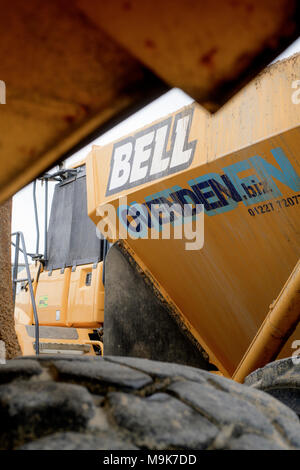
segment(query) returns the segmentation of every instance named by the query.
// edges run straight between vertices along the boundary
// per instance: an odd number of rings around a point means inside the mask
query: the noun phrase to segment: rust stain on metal
[[[61,0],[46,2],[39,0],[9,2],[0,0],[1,16],[1,40],[0,44],[1,78],[6,84],[7,94],[7,104],[0,107],[0,197],[2,201],[56,161],[64,153],[97,128],[118,113],[142,99],[145,93],[159,84],[159,80],[129,53],[92,22],[85,13],[72,2]]]
[[[144,44],[146,45],[144,46],[150,49],[155,49],[157,47],[155,41],[152,39],[148,39],[150,38],[146,39],[145,38]]]
[[[155,0],[131,0],[130,9],[124,18],[124,0],[116,0],[112,2],[98,1],[96,7],[85,0],[77,0],[77,4],[93,22],[105,30],[115,40],[121,44],[143,63],[169,84],[181,88],[210,111],[215,111],[248,82],[299,35],[299,3],[294,0],[263,0],[259,2],[249,1],[213,0],[209,2],[170,0],[161,1]],[[151,47],[145,47],[145,38],[155,39],[156,49],[154,55]]]
[[[216,54],[218,50],[217,47],[214,47],[210,49],[210,50],[200,57],[199,62],[205,66],[209,67],[213,67],[214,63],[214,59]]]

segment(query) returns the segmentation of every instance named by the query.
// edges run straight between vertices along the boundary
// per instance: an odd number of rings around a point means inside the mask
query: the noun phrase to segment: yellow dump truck
[[[188,365],[207,370],[214,381],[221,375],[243,383],[246,377],[258,368],[246,381],[257,387],[262,383],[263,367],[267,365],[271,382],[280,374],[276,364],[288,372],[291,381],[272,393],[300,414],[299,385],[291,385],[300,345],[300,234],[300,126],[300,103],[299,88],[300,54],[269,67],[227,104],[220,113],[210,115],[196,104],[192,104],[106,146],[93,146],[85,161],[72,168],[43,176],[44,181],[56,180],[44,256],[36,258],[29,276],[18,274],[23,280],[15,304],[16,329],[23,354],[41,354],[63,353],[79,355],[138,357]],[[137,363],[124,359],[123,363],[137,368]],[[268,383],[262,389],[273,389]]]
[[[299,55],[268,68],[218,114],[210,116],[195,103],[105,147],[94,146],[86,161],[69,170],[62,170],[54,195],[49,225],[47,251],[42,262],[37,262],[32,272],[34,292],[40,328],[51,327],[52,336],[61,331],[61,337],[40,337],[41,352],[57,339],[68,345],[78,344],[96,346],[97,353],[102,353],[102,343],[93,339],[98,328],[103,326],[104,312],[103,260],[105,256],[105,241],[98,234],[108,224],[107,237],[113,242],[122,239],[112,249],[106,260],[107,300],[106,336],[110,337],[107,347],[111,353],[115,334],[113,324],[118,323],[120,334],[126,336],[127,353],[135,353],[149,346],[149,356],[162,358],[164,352],[158,353],[161,322],[155,323],[155,314],[147,311],[148,305],[138,303],[138,292],[127,300],[129,275],[122,278],[122,267],[112,274],[114,257],[122,256],[141,276],[153,294],[200,352],[204,349],[209,360],[223,375],[230,377],[239,374],[242,359],[261,326],[264,332],[269,324],[263,323],[283,297],[282,289],[292,275],[298,276],[300,187],[298,150],[300,109],[297,100],[296,77],[300,67]],[[186,248],[187,240],[184,229],[180,238],[162,236],[163,217],[149,211],[158,204],[191,205],[194,221],[203,214],[196,214],[195,204],[201,205],[204,212],[204,244],[195,248]],[[25,283],[16,298],[17,329],[24,353],[33,352],[34,335],[30,334],[34,324],[33,309],[27,284]],[[258,358],[259,366],[273,358],[292,356],[292,343],[300,337],[299,327],[290,337],[280,341],[271,329],[268,350],[274,348],[270,357]],[[136,224],[128,222],[134,209],[142,212],[140,232],[136,231]],[[176,357],[179,361],[197,363],[198,358],[183,359],[184,352],[177,348]],[[148,313],[151,321],[150,335],[145,323]],[[296,313],[290,326],[296,328],[299,319]],[[280,306],[283,316],[289,307],[288,303]],[[181,221],[182,225],[193,224],[190,217]],[[85,347],[83,353],[93,354],[93,348]],[[111,213],[105,211],[108,204],[116,210]],[[123,346],[119,344],[117,353],[123,354]],[[248,353],[254,354],[254,345]],[[51,180],[59,179],[56,173]]]
[[[60,352],[79,354],[102,355],[101,327],[104,319],[103,259],[107,243],[96,236],[95,226],[89,218],[86,209],[86,183],[85,164],[73,170],[62,170],[53,175],[43,175],[46,186],[49,180],[60,181],[55,187],[48,233],[46,233],[45,254],[35,256],[35,261],[31,268],[31,277],[26,275],[26,270],[20,271],[14,290],[20,285],[16,299],[15,309],[16,329],[23,354],[34,354],[37,347],[39,353]],[[36,342],[37,324],[38,322],[38,338]],[[14,239],[23,235],[16,233]],[[21,243],[17,245],[22,249]]]

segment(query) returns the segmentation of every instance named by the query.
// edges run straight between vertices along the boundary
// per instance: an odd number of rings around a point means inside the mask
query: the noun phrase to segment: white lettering
[[[162,158],[163,156],[163,151],[166,139],[168,129],[167,125],[158,129],[156,133],[155,144],[150,175],[154,175],[164,171],[168,168],[169,164],[170,157],[166,158]]]
[[[133,161],[131,174],[130,178],[130,182],[134,182],[142,180],[147,174],[148,169],[148,165],[141,165],[149,160],[151,153],[151,145],[153,141],[154,135],[154,131],[150,132],[137,138],[135,146],[134,160]]]
[[[194,149],[190,148],[186,150],[183,150],[185,140],[187,132],[190,116],[186,116],[177,120],[176,130],[176,134],[174,146],[172,154],[172,158],[170,166],[171,168],[179,166],[184,164],[188,162]]]
[[[0,104],[6,104],[6,86],[4,81],[0,80]]]
[[[131,166],[130,165],[130,160],[132,153],[132,149],[133,147],[131,142],[128,142],[115,148],[113,159],[113,168],[111,176],[110,185],[110,190],[118,188],[126,184],[129,178]]]

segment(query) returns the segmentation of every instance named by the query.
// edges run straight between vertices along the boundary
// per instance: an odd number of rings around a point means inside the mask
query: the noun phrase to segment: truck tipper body
[[[162,350],[163,359],[196,364],[199,351],[199,367],[204,359],[212,371],[242,381],[246,373],[274,359],[291,356],[300,337],[299,317],[300,191],[300,101],[297,86],[300,69],[300,54],[269,67],[225,105],[221,112],[210,115],[196,104],[185,107],[105,146],[94,146],[73,180],[60,183],[60,199],[57,195],[50,220],[49,255],[35,284],[35,297],[40,326],[71,329],[81,345],[89,343],[90,347],[80,349],[83,354],[103,353],[102,337],[94,337],[104,325],[104,353],[157,358]],[[34,323],[32,314],[25,328],[23,312],[31,308],[20,300],[23,293],[18,296],[16,308],[18,334],[32,345],[34,340],[27,331]],[[74,215],[83,211],[91,220],[89,242],[83,241],[87,220]],[[80,170],[87,189],[81,189],[82,198],[71,193],[80,179]],[[106,257],[100,232],[113,244]],[[61,241],[68,236],[68,253],[60,251],[57,236]],[[174,328],[178,333],[164,341],[164,332]],[[61,342],[63,337],[52,342],[75,344],[72,337]],[[64,217],[58,208],[64,206],[70,208]],[[40,341],[49,344],[52,340],[41,337]],[[169,226],[170,234],[164,231],[165,225]],[[171,319],[171,325],[160,326]],[[156,209],[160,204],[163,208],[161,213]]]

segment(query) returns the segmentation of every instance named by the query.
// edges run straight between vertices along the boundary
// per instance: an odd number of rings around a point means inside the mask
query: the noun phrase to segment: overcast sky
[[[190,97],[178,89],[173,89],[128,118],[76,153],[66,161],[66,167],[77,161],[84,159],[90,150],[92,144],[104,145],[131,132],[192,102]],[[16,194],[13,199],[12,231],[22,231],[24,234],[27,252],[35,252],[36,236],[32,194],[32,184],[30,184]],[[43,253],[44,201],[43,189],[38,181],[37,188],[38,209],[40,222],[40,253]],[[290,56],[297,52],[300,52],[300,38],[275,60],[276,61]],[[55,184],[49,183],[49,216],[52,195]]]

